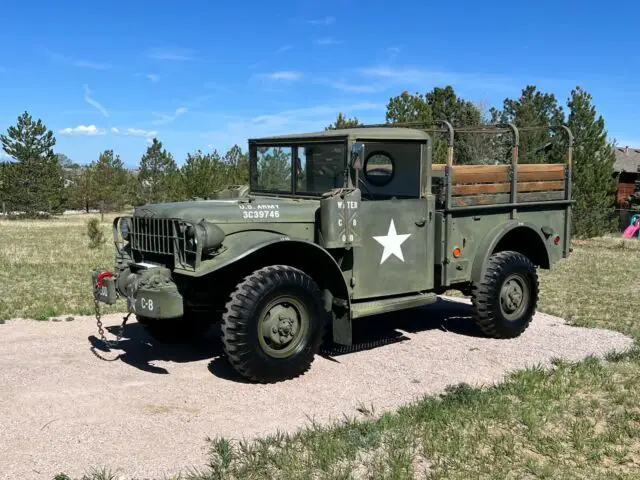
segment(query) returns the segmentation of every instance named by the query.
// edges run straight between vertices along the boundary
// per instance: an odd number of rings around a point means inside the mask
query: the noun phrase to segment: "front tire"
[[[253,382],[270,383],[298,377],[309,369],[320,347],[329,315],[325,310],[320,289],[310,276],[295,267],[276,265],[260,269],[247,276],[236,288],[227,304],[222,320],[222,342],[230,363],[239,374]]]
[[[484,334],[490,337],[503,339],[519,337],[528,327],[536,310],[539,291],[537,273],[535,267],[527,257],[517,252],[511,251],[503,251],[492,255],[489,259],[485,273],[481,281],[473,285],[472,292],[472,301],[475,321]]]

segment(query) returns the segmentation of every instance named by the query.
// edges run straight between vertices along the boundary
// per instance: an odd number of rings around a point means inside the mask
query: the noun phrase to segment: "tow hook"
[[[112,305],[116,303],[117,295],[115,285],[115,279],[113,273],[109,271],[94,271],[93,274],[94,295],[97,301]]]

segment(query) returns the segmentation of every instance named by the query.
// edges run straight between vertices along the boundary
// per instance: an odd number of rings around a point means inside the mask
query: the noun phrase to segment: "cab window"
[[[421,172],[421,144],[417,142],[365,142],[364,160],[359,178],[359,185],[364,199],[413,198],[420,198]]]
[[[346,151],[344,143],[314,143],[295,147],[297,151],[297,170],[296,193],[316,195],[324,193],[333,189],[343,187],[344,183],[345,163],[345,155]]]
[[[292,148],[279,146],[275,147],[265,147],[261,146],[256,148],[255,159],[252,163],[251,188],[254,190],[261,190],[287,193],[291,193],[292,187]]]

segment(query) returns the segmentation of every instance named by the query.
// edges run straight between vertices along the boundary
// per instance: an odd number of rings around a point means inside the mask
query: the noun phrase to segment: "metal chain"
[[[96,296],[94,294],[94,300],[95,314],[97,325],[98,330],[101,341],[106,345],[108,349],[112,349],[116,347],[120,342],[122,338],[124,332],[124,328],[132,312],[131,311],[125,316],[116,336],[115,342],[112,342],[107,339],[104,333],[103,325],[101,320],[102,316],[99,303]],[[106,361],[113,361],[119,359],[120,355],[113,359],[107,359],[103,357],[96,352],[95,347],[91,349],[94,354],[99,358]]]

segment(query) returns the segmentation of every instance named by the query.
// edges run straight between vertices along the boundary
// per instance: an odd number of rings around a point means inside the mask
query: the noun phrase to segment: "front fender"
[[[269,264],[284,264],[296,267],[306,271],[319,285],[323,292],[326,310],[334,313],[332,329],[334,342],[349,346],[352,340],[351,309],[351,301],[348,287],[340,267],[333,256],[320,246],[310,241],[298,239],[291,239],[285,235],[276,232],[254,231],[248,231],[241,234],[226,237],[231,247],[216,257],[216,262],[190,275],[202,276],[222,270],[244,260],[248,261],[252,268]]]
[[[268,230],[249,230],[235,233],[227,236],[224,243],[225,247],[223,251],[211,259],[208,259],[202,262],[201,268],[193,272],[189,272],[189,276],[197,277],[201,277],[226,267],[253,254],[265,246],[284,241],[291,241],[289,237],[279,232]]]
[[[539,238],[541,245],[543,245],[547,260],[550,260],[550,255],[549,248],[542,233],[537,226],[531,223],[518,220],[510,220],[495,227],[484,237],[479,246],[474,260],[471,272],[471,282],[479,282],[483,277],[486,266],[491,255],[502,239],[511,232],[517,229],[525,229],[533,233]]]

